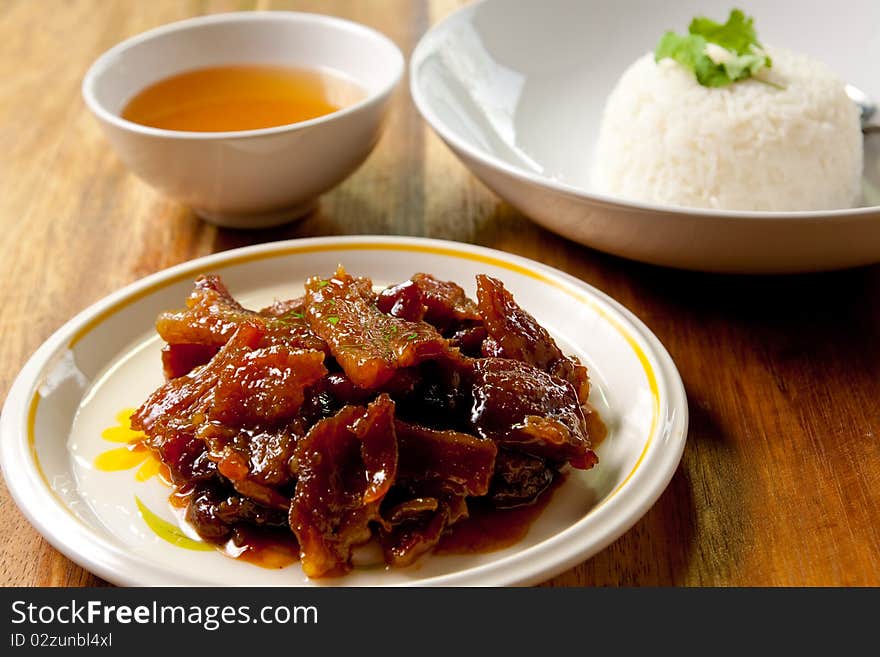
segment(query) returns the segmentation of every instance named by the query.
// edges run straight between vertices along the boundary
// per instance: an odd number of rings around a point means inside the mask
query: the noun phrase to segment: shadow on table
[[[684,341],[677,333],[676,324],[680,323],[715,334],[719,348],[752,350],[750,358],[771,373],[784,393],[790,378],[814,377],[844,381],[874,380],[880,363],[880,265],[842,271],[784,276],[743,276],[706,274],[671,270],[631,263],[603,256],[606,267],[615,268],[626,277],[633,293],[649,309],[651,327],[665,343],[667,334],[673,346]]]
[[[742,515],[736,507],[743,491],[736,489],[736,483],[716,499],[706,500],[704,491],[695,492],[694,486],[702,488],[701,479],[712,474],[706,471],[705,463],[714,461],[707,452],[726,452],[725,458],[714,460],[732,468],[737,467],[731,448],[709,414],[690,401],[691,409],[688,443],[681,462],[668,486],[654,505],[634,526],[610,546],[581,565],[547,582],[550,586],[645,586],[702,585],[728,581],[743,545],[728,538],[743,536]]]
[[[393,230],[395,218],[357,195],[347,193],[342,189],[338,189],[331,197],[321,200],[314,211],[296,220],[278,227],[255,230],[242,230],[218,228],[214,246],[214,251],[222,251],[235,248],[297,238],[367,234],[421,234],[417,227],[404,233]]]
[[[606,266],[627,269],[634,285],[644,288],[645,292],[681,308],[717,315],[722,314],[728,319],[739,320],[742,324],[770,320],[777,323],[801,322],[805,327],[828,327],[865,315],[865,310],[874,310],[870,294],[880,292],[880,265],[830,272],[786,275],[747,275],[713,274],[675,270],[630,262],[609,256],[601,256],[607,259]]]
[[[439,221],[438,216],[425,217],[422,210],[415,210],[404,216],[391,213],[366,199],[341,187],[322,199],[315,211],[298,220],[282,226],[260,230],[218,229],[213,250],[219,251],[251,245],[296,238],[364,234],[421,236],[454,240],[508,251],[542,260],[536,249],[546,248],[555,253],[567,253],[580,247],[539,227],[517,211],[504,203],[498,203],[491,212],[482,216],[461,217],[459,208],[436,208],[437,215],[454,218],[446,223]]]

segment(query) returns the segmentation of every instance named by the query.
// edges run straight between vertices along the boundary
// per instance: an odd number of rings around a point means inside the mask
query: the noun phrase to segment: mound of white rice
[[[625,72],[607,101],[591,175],[595,190],[617,196],[662,204],[717,209],[779,211],[840,209],[857,205],[860,195],[863,149],[858,109],[845,93],[843,83],[821,61],[780,49],[767,49],[774,63],[767,77],[784,86],[781,90],[752,79],[720,88],[707,88],[699,85],[693,74],[668,58],[656,64],[652,53],[640,58]]]

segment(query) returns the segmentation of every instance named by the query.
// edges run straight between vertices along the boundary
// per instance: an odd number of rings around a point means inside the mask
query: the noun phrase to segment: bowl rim
[[[199,16],[168,23],[137,34],[118,43],[98,56],[89,67],[81,83],[81,94],[87,106],[100,120],[126,131],[148,136],[182,140],[242,139],[294,132],[332,121],[360,111],[385,99],[400,84],[405,68],[405,59],[400,49],[389,37],[375,29],[354,21],[319,13],[269,10],[229,12]],[[390,52],[394,60],[387,81],[377,90],[367,94],[358,102],[330,113],[304,121],[257,129],[229,131],[193,131],[171,130],[147,126],[128,120],[109,110],[95,96],[96,79],[112,66],[112,60],[132,47],[165,35],[197,29],[206,25],[228,23],[260,23],[264,22],[301,22],[334,27],[368,37]]]
[[[880,205],[864,206],[831,210],[781,211],[744,211],[654,204],[586,190],[513,164],[472,144],[461,137],[441,120],[422,91],[419,74],[422,65],[429,56],[439,51],[437,44],[442,43],[441,35],[463,23],[483,5],[494,0],[479,0],[459,8],[431,27],[420,39],[413,51],[409,63],[409,84],[411,97],[422,117],[451,149],[489,168],[501,172],[522,182],[543,188],[583,202],[613,206],[618,209],[674,216],[701,217],[718,219],[787,221],[816,223],[841,220],[860,221],[875,220],[880,212]]]

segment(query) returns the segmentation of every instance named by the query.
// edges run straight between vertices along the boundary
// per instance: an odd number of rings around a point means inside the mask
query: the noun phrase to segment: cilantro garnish
[[[411,335],[406,336],[406,340],[410,341],[414,340],[418,337],[416,333],[409,334]]]
[[[396,325],[391,325],[386,327],[382,331],[382,336],[386,341],[390,341],[393,335],[397,334],[398,328]]]
[[[304,314],[295,310],[291,310],[277,317],[277,321],[284,325],[289,325],[293,320],[300,319],[304,319]]]
[[[752,17],[747,17],[740,9],[733,9],[726,23],[721,24],[704,17],[693,18],[685,37],[669,30],[663,35],[655,50],[655,61],[671,58],[694,73],[699,84],[708,87],[721,87],[752,77],[763,68],[770,68],[773,62],[763,51],[755,30]],[[727,50],[730,55],[724,61],[716,63],[706,52],[706,47],[710,43]],[[764,80],[759,81],[778,86]]]
[[[328,318],[327,316],[327,320],[330,324],[334,325],[338,323],[339,319],[337,316],[329,316]]]

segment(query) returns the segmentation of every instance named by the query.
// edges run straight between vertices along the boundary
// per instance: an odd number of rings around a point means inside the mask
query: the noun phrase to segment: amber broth
[[[260,129],[295,123],[326,115],[358,102],[365,96],[364,89],[342,76],[319,71],[289,67],[260,65],[234,65],[198,69],[171,76],[149,86],[133,97],[121,112],[122,118],[145,126],[178,131],[219,132]]]

